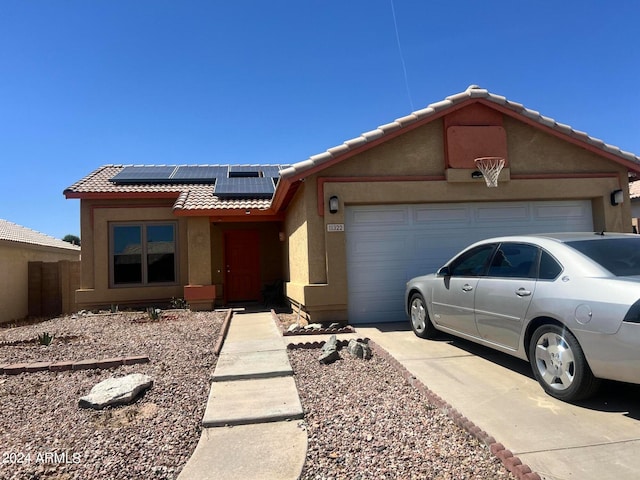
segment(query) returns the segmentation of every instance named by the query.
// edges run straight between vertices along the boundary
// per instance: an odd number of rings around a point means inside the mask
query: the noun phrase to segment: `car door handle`
[[[516,290],[515,294],[521,297],[530,296],[532,292],[523,288]]]
[[[471,285],[467,284],[465,284],[462,288],[463,291],[468,292],[473,290],[473,287]]]

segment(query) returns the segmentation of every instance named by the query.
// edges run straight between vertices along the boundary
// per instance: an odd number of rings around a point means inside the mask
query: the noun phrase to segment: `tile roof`
[[[294,177],[330,161],[350,151],[382,137],[387,134],[417,122],[439,114],[444,110],[471,99],[481,99],[498,105],[525,117],[541,125],[586,143],[604,152],[618,157],[623,160],[637,164],[640,171],[640,157],[632,153],[624,151],[617,147],[607,144],[601,140],[590,136],[567,125],[560,123],[533,110],[525,108],[522,104],[511,101],[502,96],[493,94],[477,85],[470,85],[465,91],[448,97],[444,100],[429,105],[406,116],[399,118],[392,122],[381,126],[376,129],[362,134],[358,137],[349,140],[324,152],[310,157],[306,160],[294,164],[281,172],[281,177],[285,178]]]
[[[271,199],[222,199],[214,195],[214,186],[210,184],[178,183],[163,183],[116,184],[110,180],[127,165],[105,165],[94,171],[68,188],[64,192],[67,197],[81,196],[87,194],[175,194],[176,200],[173,206],[174,210],[181,211],[214,210],[239,210],[254,209],[261,210],[268,209],[271,203]]]
[[[0,241],[6,241],[25,244],[50,247],[80,252],[80,247],[64,241],[17,224],[8,221],[0,218]]]

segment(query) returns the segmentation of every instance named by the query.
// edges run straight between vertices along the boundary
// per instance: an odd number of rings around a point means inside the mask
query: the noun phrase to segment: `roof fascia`
[[[176,213],[177,216],[185,216],[189,217],[196,216],[208,216],[211,222],[220,223],[237,223],[260,222],[280,222],[284,221],[284,212],[276,213],[270,210],[271,211],[264,211],[248,210],[243,212],[223,210],[218,212],[206,211],[198,212],[192,211]]]
[[[622,158],[619,156],[608,152],[579,138],[575,138],[569,134],[561,132],[555,129],[540,123],[520,113],[489,100],[482,98],[472,99],[476,103],[480,103],[501,113],[547,133],[555,137],[568,142],[621,165],[636,173],[640,173],[640,165]]]

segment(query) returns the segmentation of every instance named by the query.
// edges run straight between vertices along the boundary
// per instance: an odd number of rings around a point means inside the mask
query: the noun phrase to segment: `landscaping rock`
[[[319,357],[319,362],[323,364],[330,364],[341,358],[338,352],[337,336],[332,334],[329,339],[323,346],[321,349],[321,353]]]
[[[103,381],[95,385],[87,396],[79,398],[79,407],[86,408],[101,409],[107,406],[116,405],[128,404],[134,401],[140,393],[152,387],[153,381],[149,376],[141,374],[132,374],[124,377],[112,378]]]
[[[353,339],[348,342],[347,351],[353,356],[362,359],[370,359],[372,356],[372,352],[370,347],[366,343]]]

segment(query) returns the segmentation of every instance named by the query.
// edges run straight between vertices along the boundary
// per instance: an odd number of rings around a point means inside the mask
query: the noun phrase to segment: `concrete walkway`
[[[211,389],[202,423],[204,428],[199,442],[192,456],[178,477],[179,480],[202,480],[211,479],[222,480],[249,479],[280,480],[297,479],[302,471],[306,455],[307,439],[306,431],[300,425],[303,413],[286,350],[286,345],[270,313],[235,313],[233,317],[216,366],[211,378]]]

